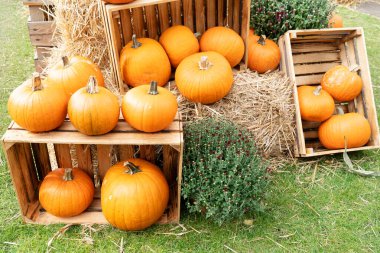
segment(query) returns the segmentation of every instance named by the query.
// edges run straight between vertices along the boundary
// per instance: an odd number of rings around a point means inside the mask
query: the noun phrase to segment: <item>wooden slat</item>
[[[112,165],[111,161],[112,157],[112,155],[113,145],[97,145],[97,154],[98,162],[99,174],[102,180],[103,180],[104,177],[107,171]]]
[[[293,63],[295,64],[304,63],[308,63],[327,62],[331,62],[338,61],[340,60],[339,53],[335,52],[325,52],[321,53],[317,53],[301,54],[293,55]]]
[[[120,145],[118,146],[119,156],[119,161],[124,161],[134,157],[135,151],[134,146],[132,145]]]
[[[36,171],[34,167],[34,163],[32,155],[31,147],[29,143],[21,143],[14,146],[16,146],[16,150],[18,154],[18,161],[20,165],[21,170],[23,179],[24,179],[25,186],[28,196],[29,202],[34,202],[37,198],[38,180]]]
[[[41,144],[37,143],[33,143],[32,145],[31,143],[33,153],[34,161],[35,159],[36,168],[38,172],[39,176],[39,180],[42,181],[47,174],[51,171],[51,168],[47,144],[43,143]]]
[[[60,223],[67,224],[108,224],[108,223],[104,216],[102,212],[97,211],[94,211],[90,212],[84,212],[76,216],[67,218],[57,217],[46,212],[41,212],[39,216],[35,221],[29,220],[25,221],[28,223],[39,224],[47,225]]]
[[[77,156],[78,168],[82,169],[84,171],[92,178],[93,178],[93,171],[91,155],[91,150],[90,145],[85,145],[79,144],[75,146]]]
[[[30,40],[32,45],[35,46],[55,46],[57,41],[53,40],[53,34],[33,34],[31,35],[30,36]]]
[[[149,38],[151,38],[157,40],[158,40],[159,36],[158,35],[158,27],[157,22],[156,11],[155,6],[147,6],[145,7],[146,19],[148,34]]]
[[[224,0],[217,0],[218,5],[217,7],[218,11],[217,14],[218,22],[218,26],[224,26],[225,24],[224,20],[225,6],[224,7],[225,3]]]
[[[207,0],[207,29],[211,28],[215,26],[216,26],[216,12],[215,14],[216,8],[216,0]],[[239,2],[241,1],[239,0],[238,0]]]
[[[143,8],[141,7],[137,8],[132,9],[132,13],[133,23],[134,32],[138,38],[144,37],[146,36],[145,32],[144,23]]]
[[[111,22],[112,30],[113,34],[115,35],[114,37],[115,41],[114,41],[116,48],[117,51],[115,51],[120,53],[122,48],[121,39],[121,27],[119,26],[118,19],[114,18],[112,18],[112,24]]]
[[[303,121],[302,122],[303,129],[315,129],[319,127],[321,123],[319,122]]]
[[[355,28],[342,28],[344,29],[338,28],[332,29],[328,28],[330,29],[316,29],[298,30],[294,30],[287,32],[291,35],[290,36],[291,39],[296,38],[300,35],[302,36],[311,35],[317,35],[321,36],[322,35],[329,35],[333,34],[338,35],[347,35],[351,33]]]
[[[27,24],[28,26],[29,34],[32,35],[50,34],[52,36],[54,32],[55,26],[55,22],[53,21],[39,21],[33,22],[29,21]]]
[[[155,164],[156,162],[156,147],[153,145],[140,145],[139,150],[140,148],[139,155],[140,153],[140,158],[144,159],[151,162]]]
[[[188,27],[194,32],[194,27],[193,10],[193,0],[184,0],[182,1],[183,13],[184,25]]]
[[[240,33],[245,45],[245,49],[244,60],[245,65],[248,66],[248,38],[250,22],[250,9],[251,1],[249,0],[243,0],[242,7],[242,16],[241,29],[241,33]]]
[[[53,5],[53,2],[48,0],[23,0],[23,4],[27,6],[36,6],[49,5]]]
[[[232,28],[233,22],[233,1],[235,0],[227,0],[227,4],[226,8],[227,12],[227,17],[226,15],[227,21],[226,26]]]
[[[181,5],[179,1],[175,1],[170,3],[171,13],[172,22],[172,26],[177,25],[182,25],[181,12]]]
[[[71,168],[72,166],[72,164],[70,152],[70,148],[69,144],[54,144],[54,146],[57,162],[59,168]],[[54,142],[54,138],[49,141],[47,142]]]
[[[302,53],[320,52],[331,51],[336,51],[339,49],[338,48],[335,44],[331,43],[302,43],[298,44],[292,44],[292,50],[293,54]]]
[[[178,185],[176,180],[178,173],[178,162],[179,162],[178,158],[179,154],[178,151],[167,145],[163,146],[163,171],[166,179],[169,185],[170,192],[169,193],[169,207],[170,205],[168,216],[168,220],[174,220],[178,219],[178,200],[177,200],[179,192],[178,191]]]
[[[133,32],[131,20],[131,16],[130,11],[129,9],[125,10],[121,10],[120,13],[120,19],[122,31],[123,39],[123,46],[125,46],[131,40]]]
[[[238,33],[240,33],[240,22],[241,11],[240,6],[241,0],[233,0],[233,6],[234,4],[233,11],[233,23],[232,28]]]
[[[30,6],[29,9],[29,20],[32,21],[45,21],[45,15],[42,9],[42,7],[41,5],[38,5],[34,6]]]
[[[203,34],[205,30],[205,8],[203,0],[195,0],[195,14],[196,28],[196,32]]]
[[[162,34],[166,29],[170,27],[169,20],[168,4],[166,3],[162,3],[164,4],[158,4],[158,14],[160,26],[160,33]]]
[[[320,84],[321,80],[322,80],[323,74],[319,74],[315,75],[311,75],[301,76],[296,76],[296,84],[297,86],[306,85],[316,84]]]
[[[320,73],[324,73],[326,72],[333,67],[339,65],[339,63],[337,62],[333,62],[331,63],[326,63],[308,64],[304,64],[300,65],[298,64],[294,66],[295,72],[296,75],[311,74]]]
[[[304,134],[305,139],[317,139],[318,137],[318,131],[316,130],[312,130],[314,131],[305,131]]]
[[[339,149],[335,150],[327,150],[315,152],[311,154],[306,154],[300,155],[303,157],[313,157],[317,156],[330,155],[340,153],[342,153],[346,150],[342,149]],[[376,146],[367,146],[356,148],[347,149],[347,152],[360,151],[364,150],[379,149],[380,147],[375,145]]]
[[[35,50],[36,56],[37,54],[38,59],[42,59],[40,60],[50,57],[52,49],[54,48],[50,47],[36,47]]]
[[[160,4],[176,1],[180,1],[178,0],[135,0],[135,1],[125,4],[112,4],[106,5],[107,10],[112,11],[116,11],[123,10],[128,8],[133,9],[131,8],[143,7],[151,5]]]

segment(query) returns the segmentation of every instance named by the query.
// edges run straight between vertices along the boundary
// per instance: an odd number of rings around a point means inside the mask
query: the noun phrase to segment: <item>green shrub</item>
[[[266,167],[258,154],[251,135],[245,130],[237,128],[234,124],[226,121],[210,119],[204,119],[190,124],[185,127],[185,145],[183,171],[182,194],[188,209],[191,213],[198,212],[204,213],[208,219],[209,218],[220,224],[228,220],[240,217],[249,212],[260,210],[262,198],[266,187],[268,183]]]
[[[288,30],[303,29],[326,28],[328,25],[328,21],[331,13],[335,8],[335,4],[330,0],[256,0],[251,2],[251,26],[255,29],[255,33],[259,35],[265,35],[268,37],[276,40]]]

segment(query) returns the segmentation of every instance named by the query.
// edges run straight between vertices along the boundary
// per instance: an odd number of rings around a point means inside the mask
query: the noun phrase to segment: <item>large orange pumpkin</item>
[[[202,36],[200,42],[200,48],[202,52],[210,51],[214,51],[219,53],[225,57],[228,61],[232,67],[233,67],[240,63],[243,57],[245,48],[243,39],[233,30],[229,28],[220,26],[218,27],[214,27],[207,30]]]
[[[248,67],[252,70],[256,71],[259,73],[263,73],[274,70],[278,67],[281,57],[281,53],[279,48],[277,44],[272,40],[268,39],[264,36],[258,36],[251,33],[248,38]]]
[[[130,159],[127,161],[117,163],[108,170],[104,178],[101,189],[101,203],[103,214],[110,224],[122,230],[143,230],[158,221],[166,209],[169,197],[169,189],[168,184],[161,170],[155,165],[142,159]]]
[[[340,15],[336,14],[334,14],[330,19],[328,24],[329,28],[343,28],[343,19]]]
[[[137,39],[133,34],[132,39],[123,49],[120,56],[120,64],[123,81],[129,85],[134,87],[152,82],[153,81],[157,81],[159,86],[165,85],[169,80],[171,73],[171,67],[169,59],[164,49],[156,40],[148,38],[141,38]]]
[[[338,107],[339,114],[333,116],[321,124],[319,128],[318,133],[319,139],[323,146],[329,149],[341,149],[345,148],[345,141],[347,144],[347,148],[353,148],[360,147],[364,145],[369,141],[371,134],[371,130],[370,125],[368,121],[365,117],[360,114],[356,113],[350,113],[344,114],[342,109]]]
[[[190,56],[184,59],[177,68],[175,75],[176,84],[181,94],[191,101],[206,104],[214,103],[218,101],[228,94],[232,87],[233,81],[233,75],[231,67],[226,59],[218,53],[214,52],[201,52]]]
[[[104,87],[99,87],[95,77],[91,76],[86,87],[80,89],[73,94],[69,101],[68,108],[68,114],[71,121],[75,128],[87,135],[99,135],[104,134],[112,130],[117,124],[120,112],[119,102],[115,95]]]
[[[188,56],[193,54],[199,51],[199,44],[197,39],[192,31],[188,27],[180,25],[176,25],[178,26],[173,26],[165,30],[161,36],[159,41],[165,50],[168,55],[171,64],[175,69],[182,60]]]
[[[123,116],[127,123],[138,130],[146,132],[155,132],[163,130],[171,124],[177,112],[178,107],[176,97],[171,92],[166,89],[161,87],[157,87],[157,82],[152,81],[150,85],[143,85],[134,88],[128,91],[123,98],[121,107]]]
[[[361,77],[354,72],[350,72],[348,68],[342,65],[339,65],[332,68],[325,73],[322,79],[321,84],[324,90],[325,90],[336,100],[341,102],[348,101],[352,100],[360,94],[363,85]]]
[[[321,122],[329,118],[334,113],[335,107],[334,99],[326,91],[322,90],[321,86],[316,87],[310,86],[302,86],[297,88],[298,98],[300,108],[301,118],[304,120],[316,122]]]
[[[63,94],[63,90],[59,87],[55,86],[47,85],[46,81],[41,79],[39,73],[34,73],[32,79],[28,80],[14,90],[11,94],[8,101],[8,112],[11,117],[17,124],[26,129],[33,132],[41,132],[53,130],[62,124],[67,114],[67,97]]]
[[[79,169],[75,168],[59,168],[49,173],[44,179],[40,187],[39,194],[39,201],[42,207],[48,212],[59,217],[69,217],[78,215],[88,208],[88,206],[92,203],[94,194],[94,186],[90,177],[86,173]]]
[[[80,56],[76,56],[69,58],[65,56],[62,58],[62,62],[57,63],[48,73],[47,78],[47,82],[51,85],[56,85],[61,86],[64,90],[68,98],[79,89],[86,86],[88,80],[90,76],[95,76],[98,82],[99,86],[104,86],[104,79],[99,67],[95,64],[89,59],[85,57]]]

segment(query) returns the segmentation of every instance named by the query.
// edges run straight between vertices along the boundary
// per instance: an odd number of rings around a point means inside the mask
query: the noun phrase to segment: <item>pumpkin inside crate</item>
[[[338,153],[344,152],[344,149],[332,150],[325,149],[321,144],[318,138],[318,128],[321,123],[305,121],[301,119],[298,97],[297,87],[305,85],[310,85],[315,86],[320,85],[323,75],[330,69],[338,65],[343,65],[356,72],[362,78],[363,86],[361,93],[353,100],[346,102],[341,102],[335,101],[336,107],[341,107],[345,112],[356,112],[362,115],[369,121],[371,128],[371,137],[368,143],[363,147],[347,149],[347,151],[363,150],[368,149],[379,148],[380,144],[377,117],[367,56],[364,37],[364,33],[362,28],[343,28],[339,29],[325,29],[295,30],[289,31],[279,39],[279,44],[282,56],[280,67],[290,78],[294,84],[294,100],[296,108],[296,133],[297,141],[295,147],[295,155],[299,157],[306,157]]]

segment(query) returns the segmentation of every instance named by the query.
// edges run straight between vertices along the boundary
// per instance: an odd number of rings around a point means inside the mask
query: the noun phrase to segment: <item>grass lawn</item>
[[[154,226],[143,232],[130,233],[119,231],[108,226],[72,226],[60,237],[54,240],[49,249],[53,252],[115,252],[120,250],[122,240],[125,252],[230,252],[332,252],[378,252],[380,248],[380,179],[359,177],[348,173],[340,166],[340,156],[319,159],[313,164],[304,164],[301,159],[298,164],[287,165],[273,175],[273,182],[267,194],[265,212],[256,215],[251,226],[244,225],[242,220],[237,220],[220,227],[211,223],[200,216],[190,215],[183,211],[181,222],[190,232],[183,235],[165,235],[161,233],[180,233],[183,229],[174,225]],[[2,86],[0,96],[0,133],[4,133],[10,119],[6,111],[6,104],[10,89],[20,84],[33,70],[32,49],[30,45],[26,25],[26,12],[19,1],[5,1],[0,7],[0,33],[2,45],[0,52],[0,78]],[[1,151],[0,170],[0,252],[42,252],[47,250],[47,243],[63,225],[40,226],[24,224],[20,216],[17,202],[8,170]],[[364,26],[373,82],[377,100],[380,101],[380,44],[377,40],[380,36],[380,19],[375,18],[346,9],[340,8],[340,12],[345,19],[345,26]],[[364,168],[375,170],[380,166],[379,152],[359,152],[352,155],[353,160]]]

